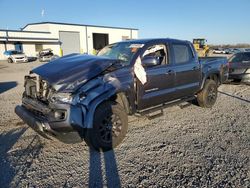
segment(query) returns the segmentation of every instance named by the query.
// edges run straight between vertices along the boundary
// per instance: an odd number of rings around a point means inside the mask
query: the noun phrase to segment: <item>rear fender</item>
[[[218,71],[212,71],[208,72],[203,78],[202,83],[200,89],[201,90],[202,90],[205,84],[205,82],[206,80],[212,78],[210,77],[215,75],[216,76],[218,80],[217,80],[220,84],[221,78],[220,80],[220,75]]]

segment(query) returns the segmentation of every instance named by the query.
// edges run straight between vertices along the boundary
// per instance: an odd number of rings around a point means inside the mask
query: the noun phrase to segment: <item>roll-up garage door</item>
[[[63,51],[63,55],[65,55],[73,53],[80,53],[80,36],[79,32],[62,31],[59,31],[59,38],[61,43],[61,47]]]

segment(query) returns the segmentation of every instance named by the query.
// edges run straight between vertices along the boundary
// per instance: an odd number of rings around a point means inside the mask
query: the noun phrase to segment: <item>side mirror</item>
[[[152,66],[159,65],[160,62],[159,59],[153,56],[145,56],[142,60],[142,66],[148,67]]]

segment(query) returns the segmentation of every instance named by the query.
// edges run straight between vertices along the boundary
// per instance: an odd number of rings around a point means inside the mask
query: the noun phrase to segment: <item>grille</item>
[[[26,76],[25,79],[25,91],[26,95],[32,98],[35,98],[44,102],[48,102],[48,98],[50,97],[51,91],[51,90],[48,84],[45,80],[39,79],[39,77],[37,76],[32,77],[30,76]]]

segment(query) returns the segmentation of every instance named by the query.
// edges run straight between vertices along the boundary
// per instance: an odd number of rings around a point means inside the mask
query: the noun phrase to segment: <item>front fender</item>
[[[107,100],[116,93],[117,89],[112,82],[108,82],[104,81],[103,80],[102,78],[99,78],[92,80],[86,84],[78,91],[78,95],[84,94],[86,97],[82,99],[81,98],[80,96],[78,102],[82,107],[82,112],[84,117],[83,120],[83,127],[86,128],[91,128],[93,127],[93,123],[94,113],[98,105],[104,101]]]
[[[111,90],[107,92],[102,94],[103,95],[98,96],[95,100],[92,101],[90,107],[89,105],[89,109],[86,112],[84,120],[84,127],[87,128],[92,128],[93,126],[93,120],[95,111],[98,105],[102,103],[103,101],[107,100],[112,96],[115,94],[115,90]]]

